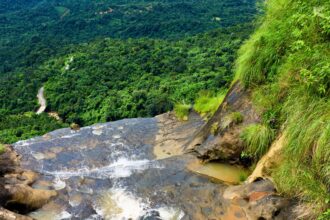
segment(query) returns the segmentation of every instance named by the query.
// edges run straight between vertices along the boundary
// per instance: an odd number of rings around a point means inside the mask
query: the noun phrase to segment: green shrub
[[[209,117],[213,115],[217,110],[219,106],[222,102],[225,96],[225,92],[222,92],[216,95],[214,95],[211,93],[207,91],[204,91],[200,92],[199,96],[196,100],[194,106],[194,110],[200,114],[202,116]]]
[[[319,216],[317,220],[329,220],[330,218],[330,209],[327,209],[326,211]]]
[[[5,146],[2,144],[0,144],[0,154],[3,154],[6,150]]]
[[[174,110],[175,114],[178,119],[183,121],[187,121],[188,120],[189,112],[191,108],[191,105],[183,103],[177,103],[176,105],[175,103]]]
[[[240,182],[244,182],[248,177],[248,174],[245,172],[241,172],[239,176],[239,178]]]
[[[259,158],[267,152],[271,143],[274,138],[275,134],[274,130],[265,125],[261,124],[253,124],[244,128],[242,132],[241,133],[241,138],[244,142],[246,146],[245,152],[253,156],[257,159]]]
[[[222,128],[224,129],[229,127],[234,124],[238,124],[242,122],[243,122],[244,116],[239,112],[233,112],[224,117],[224,119],[222,123]]]

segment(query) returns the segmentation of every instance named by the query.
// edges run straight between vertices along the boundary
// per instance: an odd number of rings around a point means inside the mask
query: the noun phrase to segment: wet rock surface
[[[123,219],[162,219],[166,220],[175,219],[257,219],[261,217],[268,219],[281,219],[263,214],[276,212],[282,205],[273,188],[266,188],[262,185],[251,186],[246,190],[235,188],[231,189],[227,184],[190,171],[187,165],[196,160],[195,154],[185,154],[185,145],[204,122],[194,114],[188,122],[177,122],[171,113],[154,118],[132,119],[84,127],[79,130],[63,129],[52,132],[41,137],[19,142],[14,145],[16,150],[22,157],[22,168],[33,170],[39,172],[39,178],[31,184],[34,189],[41,190],[56,191],[57,196],[44,206],[28,215],[36,219]],[[263,199],[272,201],[269,206],[265,206]],[[21,181],[29,181],[29,174]],[[166,143],[167,147],[161,144]]]
[[[190,139],[192,139],[196,131],[206,123],[202,119],[197,113],[192,111],[189,116],[189,121],[178,121],[173,113],[168,113],[157,116],[157,123],[158,131],[155,139],[154,154],[157,159],[162,159],[178,155],[181,155],[185,153],[184,147]]]
[[[186,167],[187,163],[196,157],[189,155],[177,155],[184,153],[172,151],[178,149],[179,143],[171,149],[166,149],[171,153],[167,158],[157,159],[154,154],[154,146],[167,141],[174,143],[184,140],[196,130],[203,122],[196,117],[191,122],[179,124],[170,113],[156,118],[142,119],[133,119],[85,127],[79,130],[63,129],[52,132],[44,136],[16,143],[15,148],[22,156],[22,166],[40,172],[40,179],[34,183],[33,187],[40,189],[54,190],[58,191],[58,196],[43,208],[31,214],[33,218],[42,219],[51,214],[55,219],[122,219],[182,219],[195,219],[206,218],[209,214],[214,216],[221,211],[221,194],[225,186],[210,182],[207,178],[192,173]],[[201,197],[205,197],[200,204],[199,201]],[[187,128],[192,132],[184,132]],[[155,138],[157,134],[163,138]]]

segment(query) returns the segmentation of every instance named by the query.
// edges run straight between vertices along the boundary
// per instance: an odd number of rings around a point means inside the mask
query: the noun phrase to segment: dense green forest
[[[248,148],[253,155],[260,156],[260,152],[266,152],[275,135],[284,135],[285,139],[282,157],[280,164],[272,170],[271,174],[280,192],[291,197],[298,197],[300,201],[307,203],[306,213],[318,213],[325,211],[318,219],[330,219],[330,91],[330,2],[326,0],[293,1],[281,0],[269,0],[266,4],[266,15],[261,19],[262,24],[242,47],[239,52],[236,71],[236,80],[243,82],[245,86],[251,90],[255,106],[263,116],[263,122],[253,127],[247,127],[244,133],[248,140],[253,140]],[[260,150],[260,146],[267,148]],[[310,220],[318,217],[311,217]]]
[[[232,69],[238,48],[253,30],[252,20],[257,12],[254,0],[192,1],[143,1],[139,0],[125,1],[76,1],[68,0],[20,1],[1,1],[0,18],[1,29],[0,54],[2,62],[0,74],[0,142],[10,143],[74,123],[85,125],[131,117],[140,117],[153,116],[171,110],[175,103],[192,102],[203,89],[215,93],[229,85],[233,75]],[[38,89],[44,85],[48,111],[58,112],[63,121],[59,122],[50,118],[47,126],[43,124],[47,118],[44,114],[31,116],[28,112],[35,111],[38,107],[36,96]],[[12,122],[8,123],[10,117]]]
[[[255,12],[254,0],[209,0],[203,1],[187,0],[183,1],[177,0],[160,1],[156,0],[110,0],[100,0],[96,1],[88,0],[14,0],[5,0],[0,2],[0,59],[2,63],[0,72],[7,72],[19,67],[35,66],[46,60],[51,56],[60,53],[61,49],[67,45],[88,42],[97,38],[112,37],[124,39],[145,37],[175,39],[200,33],[213,29],[223,27],[228,27],[247,22]]]

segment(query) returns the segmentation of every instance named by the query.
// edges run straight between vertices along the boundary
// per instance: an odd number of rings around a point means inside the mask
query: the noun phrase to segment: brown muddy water
[[[188,169],[198,174],[213,178],[217,180],[222,181],[225,183],[232,184],[238,184],[242,182],[246,179],[249,174],[249,171],[240,166],[223,163],[212,162],[204,164],[199,162],[200,161],[196,161],[188,165]]]

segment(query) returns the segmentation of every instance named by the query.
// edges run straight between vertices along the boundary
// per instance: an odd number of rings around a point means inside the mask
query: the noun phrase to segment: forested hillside
[[[325,212],[319,219],[330,219],[330,213],[329,207],[330,197],[330,104],[329,100],[330,96],[330,2],[326,0],[293,1],[281,0],[269,0],[266,4],[266,15],[262,20],[262,24],[240,50],[237,62],[236,79],[244,83],[246,87],[253,91],[252,96],[256,107],[263,116],[262,123],[248,127],[244,132],[244,137],[248,144],[247,152],[257,158],[260,157],[260,152],[267,152],[269,145],[274,137],[283,135],[284,140],[282,155],[278,155],[279,166],[274,167],[271,171],[271,175],[275,181],[280,192],[288,196],[297,198],[308,206],[303,208],[305,214]],[[315,215],[307,219],[316,219]]]
[[[179,102],[192,102],[203,89],[212,95],[229,85],[232,78],[232,66],[237,50],[253,29],[252,21],[257,11],[254,0],[220,1],[211,0],[203,1],[117,1],[73,1],[69,0],[19,1],[2,2],[0,19],[1,25],[0,56],[2,61],[0,77],[0,142],[9,143],[46,132],[73,123],[84,125],[130,117],[140,117],[153,116],[173,109],[173,105]],[[38,107],[36,96],[38,89],[44,85],[48,105],[46,110],[58,112],[63,121],[57,121],[49,118],[49,125],[43,125],[47,117],[32,114]]]
[[[36,0],[5,0],[0,2],[0,37],[0,59],[3,63],[0,72],[6,72],[11,71],[17,67],[35,66],[49,57],[57,53],[66,45],[87,42],[97,38],[111,37],[120,38],[138,38],[142,37],[163,38],[178,38],[192,35],[216,28],[231,26],[249,21],[255,13],[254,0],[223,0],[219,1],[215,0],[198,1],[190,0],[186,1],[174,0],[163,1],[155,0],[144,1],[140,0],[102,0],[98,1],[84,0]]]

